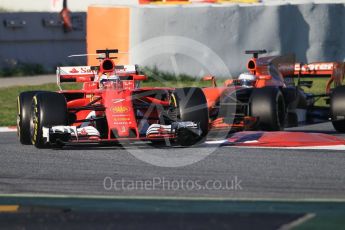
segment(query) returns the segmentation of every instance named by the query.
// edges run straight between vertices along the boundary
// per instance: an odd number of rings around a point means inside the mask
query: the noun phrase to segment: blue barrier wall
[[[66,56],[73,54],[86,53],[86,13],[73,13],[72,18],[74,26],[74,31],[67,33],[64,32],[59,15],[56,13],[36,13],[0,13],[0,67],[12,67],[18,63],[38,63],[46,68],[51,70],[55,69],[56,65],[63,64],[86,64],[86,57],[71,59]]]

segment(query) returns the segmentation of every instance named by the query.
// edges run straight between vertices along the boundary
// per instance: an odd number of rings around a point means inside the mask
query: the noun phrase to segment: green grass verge
[[[327,78],[303,78],[302,81],[313,81],[313,86],[310,88],[303,87],[303,90],[307,93],[318,94],[322,94],[326,93],[326,84],[329,79]],[[316,106],[327,106],[325,101],[324,98],[319,98],[315,103]]]
[[[20,86],[5,88],[0,88],[0,103],[1,107],[0,112],[0,126],[11,126],[16,124],[16,101],[17,97],[21,92],[35,90],[41,90],[54,91],[59,90],[54,82],[53,84],[49,84],[34,86]],[[193,78],[188,76],[180,76],[180,78],[176,78],[172,75],[164,74],[160,74],[156,79],[152,79],[142,83],[142,87],[184,87],[189,86],[199,87],[210,86],[211,82],[204,82]],[[324,93],[324,90],[327,79],[314,79],[314,86],[310,89],[306,89],[305,92],[318,93]],[[65,84],[63,89],[77,89],[79,86],[75,84]],[[324,100],[321,99],[315,104],[320,106],[325,104]],[[223,85],[223,80],[217,81],[218,85]],[[147,73],[151,75],[156,73]]]
[[[55,83],[51,83],[53,84],[47,84],[35,86],[20,86],[4,88],[0,88],[0,103],[1,107],[0,114],[0,126],[11,126],[16,124],[16,116],[17,112],[16,109],[17,104],[16,103],[17,97],[20,93],[25,91],[40,90],[54,91],[58,90],[58,88]],[[68,85],[66,86],[69,90],[77,87],[74,85]]]

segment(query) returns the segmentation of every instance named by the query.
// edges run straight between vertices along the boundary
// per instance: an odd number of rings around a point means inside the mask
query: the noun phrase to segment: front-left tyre
[[[17,133],[20,143],[24,145],[30,145],[32,144],[31,140],[30,129],[30,119],[31,105],[33,97],[38,93],[43,92],[41,91],[29,91],[25,92],[21,92],[17,98]]]
[[[58,93],[52,92],[45,92],[39,93],[33,96],[32,101],[31,107],[30,126],[30,130],[31,140],[32,144],[38,148],[50,147],[43,135],[43,127],[48,128],[54,126],[62,126],[67,125],[68,121],[67,103],[64,95]]]

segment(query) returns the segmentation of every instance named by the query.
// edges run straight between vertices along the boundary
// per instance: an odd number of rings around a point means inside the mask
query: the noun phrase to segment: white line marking
[[[17,129],[14,127],[0,127],[0,133],[9,132],[17,132]]]
[[[234,144],[229,143],[229,145],[225,145],[221,147],[245,148],[251,149],[253,148],[258,149],[256,148],[265,149],[281,149],[300,150],[330,150],[341,151],[345,150],[345,145],[339,145],[311,146],[306,146],[286,147],[279,147],[259,146],[242,146]],[[212,141],[206,141],[205,144],[208,145],[212,145],[223,144],[228,142],[228,140],[216,140]]]
[[[281,149],[300,150],[327,150],[340,151],[344,151],[345,149],[345,145],[340,145],[320,146],[309,146],[289,147],[277,147],[257,146],[239,146],[235,144],[236,145],[227,145],[221,147],[243,148],[245,148],[252,149],[250,148],[271,149]],[[0,127],[0,133],[17,132],[17,131],[16,127]],[[205,144],[208,145],[216,145],[223,144],[227,142],[227,140],[216,140],[212,141],[206,141]]]
[[[282,226],[277,230],[289,230],[294,228],[302,224],[315,217],[315,214],[311,213],[309,213],[305,215],[300,218],[299,218],[296,220]]]
[[[211,144],[209,145],[216,144],[222,144],[227,142],[227,140],[216,140],[214,141],[206,141],[205,144]]]
[[[337,203],[344,203],[345,199],[338,199],[332,198],[328,199],[320,198],[295,198],[297,199],[289,198],[255,198],[238,198],[218,197],[220,198],[214,197],[198,197],[176,196],[177,197],[171,196],[128,196],[94,195],[79,195],[73,194],[69,195],[57,194],[47,194],[41,193],[43,194],[31,193],[23,193],[21,194],[0,194],[0,198],[8,198],[12,197],[17,198],[63,198],[86,199],[99,199],[120,200],[124,199],[135,200],[184,200],[207,201],[249,201],[280,202],[292,202],[296,203],[305,202],[309,202],[330,203],[328,202]]]
[[[291,147],[275,147],[257,146],[242,146],[231,145],[227,146],[223,146],[223,147],[227,147],[244,148],[253,149],[251,148],[259,149],[257,148],[264,149],[282,149],[299,150],[329,150],[340,151],[344,151],[345,149],[345,145],[321,146],[309,146]]]

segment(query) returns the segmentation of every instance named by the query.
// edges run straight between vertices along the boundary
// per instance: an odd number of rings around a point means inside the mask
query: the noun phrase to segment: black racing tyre
[[[32,100],[31,112],[30,127],[30,131],[32,144],[39,148],[44,148],[49,146],[46,142],[43,137],[42,127],[49,127],[61,125],[67,125],[68,121],[67,104],[64,95],[58,93],[52,92],[43,92],[35,95]]]
[[[171,95],[171,101],[172,105],[176,108],[176,121],[191,121],[200,125],[201,135],[197,135],[188,129],[181,131],[181,133],[178,133],[178,138],[177,142],[183,146],[191,146],[204,141],[207,135],[208,131],[208,127],[209,117],[208,112],[207,101],[202,89],[198,88],[191,87],[189,88],[184,88],[176,89]]]
[[[283,130],[285,122],[286,114],[286,109],[283,95],[279,88],[271,87],[265,87],[261,88],[253,89],[250,100],[250,115],[258,118],[258,122],[257,127],[259,130],[268,131],[276,131]]]
[[[25,92],[21,92],[17,98],[17,133],[20,143],[26,145],[30,145],[32,144],[31,140],[30,129],[30,115],[32,99],[34,95],[43,91],[29,91]]]
[[[330,104],[331,114],[332,124],[336,131],[344,133],[345,131],[345,86],[337,86],[333,91],[331,95]]]

